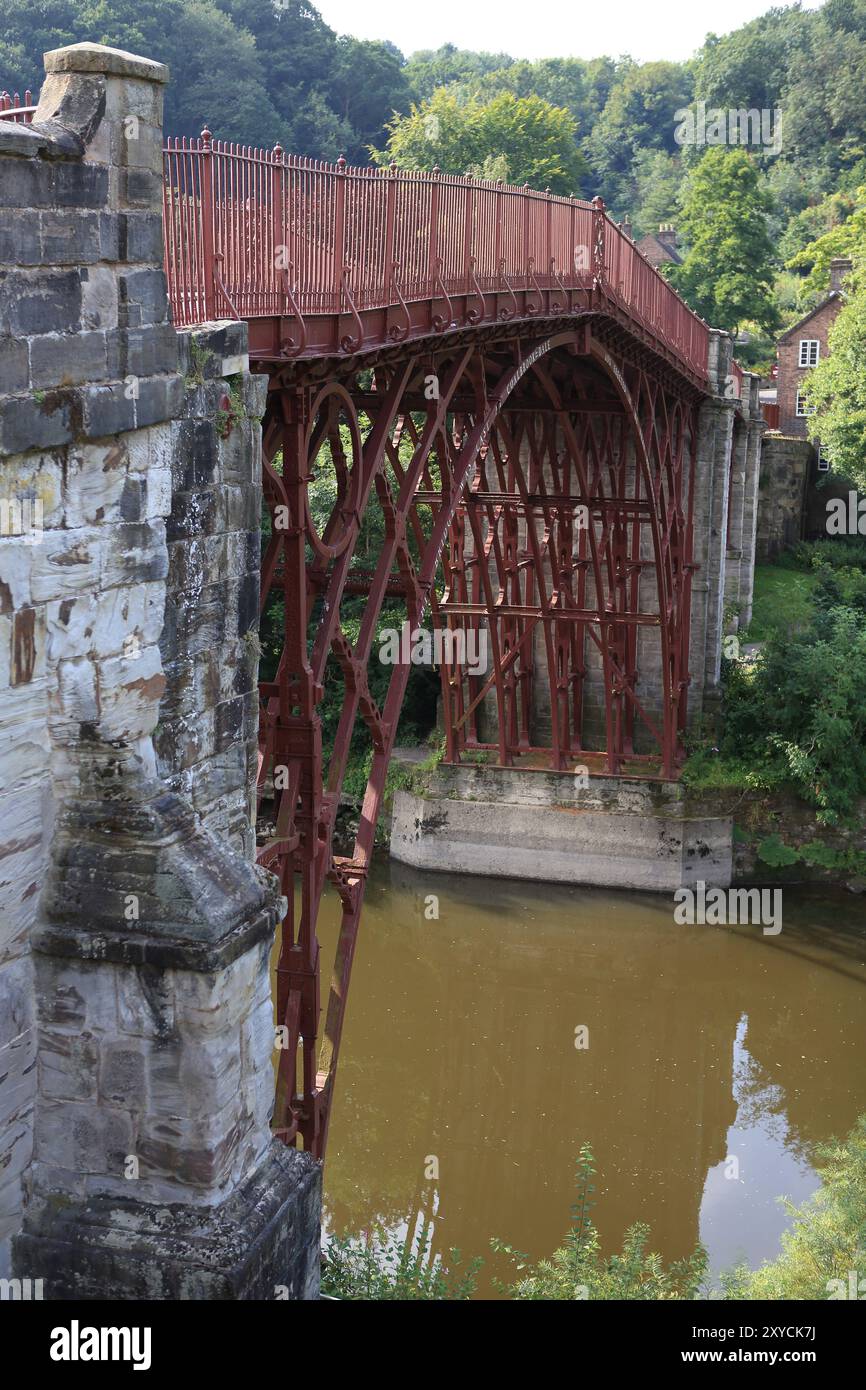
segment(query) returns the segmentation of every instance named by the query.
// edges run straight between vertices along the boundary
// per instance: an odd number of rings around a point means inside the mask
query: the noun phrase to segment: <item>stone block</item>
[[[78,331],[81,318],[82,294],[81,281],[77,270],[40,269],[39,271],[0,271],[0,334],[24,337],[47,333],[65,333]]]
[[[85,438],[98,439],[132,430],[136,422],[136,404],[132,388],[121,381],[109,384],[86,386],[81,390],[82,408],[82,434]]]
[[[142,1110],[148,1105],[148,1053],[143,1041],[122,1040],[106,1043],[101,1050],[99,1061],[99,1093],[101,1098],[109,1103],[115,1103],[132,1110]]]
[[[53,391],[48,393],[38,393],[31,396],[16,396],[0,397],[0,455],[13,455],[35,449],[45,449],[68,444],[72,438],[73,399],[70,392]]]
[[[29,383],[28,344],[19,339],[11,337],[0,337],[0,395],[14,394],[26,390]]]
[[[257,1168],[217,1206],[185,1207],[135,1198],[95,1193],[76,1208],[39,1198],[30,1206],[25,1232],[15,1243],[15,1269],[44,1279],[48,1299],[100,1299],[108,1288],[117,1300],[231,1300],[317,1299],[319,1293],[321,1168],[309,1154],[291,1150],[275,1141],[269,1146]]]
[[[109,184],[108,171],[105,167],[91,163],[71,163],[57,162],[51,166],[50,197],[42,204],[59,208],[80,208],[101,210],[107,205]]]
[[[86,329],[114,329],[118,324],[118,285],[116,273],[112,268],[104,265],[95,265],[82,268],[80,272],[81,282],[81,324]]]
[[[45,210],[40,213],[39,224],[43,262],[50,265],[89,265],[101,259],[100,214],[94,210],[78,212],[67,210]]]
[[[54,1167],[77,1175],[106,1173],[121,1177],[127,1157],[135,1151],[132,1118],[126,1111],[108,1108],[95,1102],[67,1102],[41,1098],[36,1113],[34,1136],[34,1153],[36,1158]]]
[[[107,374],[106,337],[102,331],[69,334],[50,334],[34,338],[30,352],[31,382],[34,389],[68,386],[104,378]]]
[[[99,1051],[95,1042],[90,1038],[48,1028],[42,1024],[39,1031],[39,1055],[38,1059],[39,1095],[55,1100],[93,1100],[96,1096],[96,1080]]]
[[[46,532],[38,546],[32,547],[31,590],[33,603],[40,603],[98,588],[102,559],[102,541],[96,530],[89,527],[82,527],[63,532]]]
[[[139,427],[152,426],[173,418],[180,412],[184,393],[183,379],[176,375],[157,375],[142,380],[139,384],[139,391],[136,407],[136,422]]]
[[[26,266],[37,265],[42,262],[42,250],[38,215],[28,209],[2,208],[0,212],[0,264],[8,266]]]
[[[161,267],[122,271],[118,276],[119,299],[126,313],[125,324],[129,327],[135,327],[165,324],[168,320],[168,304],[165,277]],[[132,309],[138,312],[130,316]]]
[[[165,543],[165,527],[159,519],[137,523],[125,523],[112,528],[106,543],[100,581],[105,587],[126,586],[165,580],[168,564]]]

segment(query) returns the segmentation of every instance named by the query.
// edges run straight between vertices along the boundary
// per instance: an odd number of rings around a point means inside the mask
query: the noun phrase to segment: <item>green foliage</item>
[[[475,97],[464,98],[450,88],[438,88],[427,100],[412,106],[408,114],[390,121],[387,148],[373,151],[373,159],[382,166],[394,161],[403,168],[430,169],[438,165],[445,173],[462,174],[471,169],[489,169],[489,161],[496,159],[508,182],[561,193],[572,193],[579,184],[585,168],[574,139],[576,124],[568,111],[554,106],[535,95],[516,97],[512,92],[502,92],[487,102]]]
[[[745,149],[709,148],[687,177],[681,196],[681,215],[679,226],[688,248],[683,265],[670,267],[669,277],[695,310],[713,326],[735,332],[749,320],[767,329],[774,327],[778,317],[772,293],[774,250],[768,234],[766,219],[771,207],[768,193],[761,187],[757,166]]]
[[[680,157],[662,150],[643,150],[636,156],[632,168],[635,192],[632,207],[632,217],[635,237],[656,233],[660,224],[675,221],[678,209],[678,193],[683,176]]]
[[[633,64],[620,74],[586,143],[586,150],[596,177],[596,191],[621,215],[632,207],[635,192],[633,166],[638,155],[647,150],[661,150],[673,155],[676,151],[674,112],[692,100],[692,77],[687,65],[666,62],[651,62],[639,66]]]
[[[577,1200],[572,1210],[572,1223],[563,1243],[550,1258],[531,1265],[526,1257],[499,1241],[492,1241],[493,1248],[511,1258],[518,1276],[504,1291],[513,1299],[553,1301],[581,1299],[663,1301],[696,1298],[707,1279],[707,1253],[699,1246],[690,1257],[666,1266],[659,1255],[649,1249],[650,1228],[642,1223],[636,1223],[626,1232],[620,1252],[609,1256],[602,1255],[599,1237],[590,1215],[593,1205],[595,1166],[590,1146],[582,1145],[577,1164]]]
[[[782,1235],[782,1255],[753,1272],[743,1266],[727,1275],[722,1282],[726,1299],[790,1300],[827,1300],[834,1296],[848,1297],[849,1272],[862,1279],[866,1276],[866,1116],[861,1116],[845,1141],[821,1147],[819,1158],[823,1161],[822,1184],[817,1193],[798,1208],[784,1203],[794,1225]]]
[[[780,565],[757,565],[755,571],[752,618],[748,632],[748,641],[760,642],[777,633],[784,633],[808,625],[812,616],[811,596],[816,580],[809,566],[793,568]]]
[[[447,1262],[440,1256],[431,1257],[429,1233],[423,1237],[417,1248],[398,1244],[387,1231],[377,1227],[365,1241],[341,1235],[328,1239],[322,1267],[322,1293],[328,1296],[353,1301],[386,1300],[413,1301],[466,1301],[475,1291],[480,1258],[464,1265],[459,1250],[449,1250]]]
[[[798,856],[796,851],[782,842],[778,834],[773,834],[762,841],[757,848],[757,856],[764,863],[771,867],[777,868],[790,866],[798,861]]]
[[[829,200],[833,219],[826,230],[821,231],[788,260],[788,269],[807,271],[803,289],[817,295],[828,292],[830,280],[830,262],[837,257],[851,257],[856,271],[861,270],[866,256],[866,187],[859,187],[854,195],[842,194]],[[801,221],[806,214],[800,214]]]
[[[536,95],[555,106],[567,109],[574,119],[579,137],[586,138],[597,120],[619,75],[632,65],[630,60],[616,62],[607,57],[586,61],[577,57],[543,59],[535,62],[509,60],[507,65],[479,76],[470,83],[464,83],[466,89],[487,100],[502,90],[510,91],[517,97]]]
[[[811,292],[813,301],[829,288],[829,263],[833,255],[847,254],[850,231],[843,233],[841,229],[856,209],[856,196],[841,190],[827,195],[816,204],[808,206],[791,218],[779,242],[779,253],[790,269],[814,269],[814,274],[800,282],[804,290]],[[804,303],[803,308],[812,306]]]
[[[829,352],[805,378],[803,389],[808,403],[816,412],[809,417],[809,431],[812,438],[820,441],[828,450],[834,471],[849,477],[859,489],[866,491],[866,279],[862,275],[862,260],[854,289],[832,326],[829,335]]]
[[[763,16],[722,37],[709,34],[699,55],[695,70],[695,95],[711,107],[772,109],[782,101],[788,85],[790,66],[795,55],[808,47],[811,17],[795,9],[772,9]]]
[[[811,623],[802,631],[770,637],[754,667],[726,662],[724,722],[719,747],[721,755],[747,764],[756,779],[770,785],[786,779],[808,803],[816,808],[818,822],[832,825],[853,814],[859,797],[866,794],[866,707],[861,696],[866,680],[866,624],[863,611],[836,605],[833,595],[823,602],[816,590],[816,604]]]
[[[763,570],[791,568],[807,571],[817,571],[828,567],[832,569],[860,569],[866,571],[866,538],[850,537],[839,537],[807,541],[798,541],[779,557],[774,567],[757,567]]]
[[[165,98],[165,128],[170,134],[197,136],[206,122],[218,137],[262,145],[280,144],[294,152],[334,158],[341,152],[363,161],[368,143],[382,138],[385,120],[408,106],[411,90],[405,76],[403,58],[392,45],[338,37],[304,0],[177,0],[0,0],[0,84],[39,87],[44,50],[85,40],[104,42],[169,63],[171,75]]]
[[[423,101],[432,96],[435,89],[458,83],[473,83],[487,74],[507,69],[515,61],[505,53],[495,54],[458,50],[455,45],[448,43],[435,50],[419,50],[411,56],[406,65],[406,75],[418,98]]]
[[[866,712],[861,695],[866,677],[866,542],[851,539],[800,543],[786,554],[781,564],[756,568],[754,616],[748,636],[764,643],[756,660],[722,660],[723,705],[720,731],[713,745],[707,738],[698,741],[682,771],[683,783],[696,791],[791,789],[815,809],[817,822],[830,825],[851,821],[866,790]],[[761,846],[760,856],[768,863],[810,862],[803,846],[792,858],[788,848],[772,837]],[[834,868],[858,868],[853,859],[835,862]]]

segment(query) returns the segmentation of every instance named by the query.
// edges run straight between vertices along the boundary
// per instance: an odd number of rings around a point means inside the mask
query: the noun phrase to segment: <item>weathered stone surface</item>
[[[153,83],[166,84],[169,76],[168,67],[164,64],[143,58],[123,50],[92,43],[82,42],[47,52],[44,56],[45,71],[49,74],[60,73],[92,73],[140,79]]]
[[[147,1204],[135,1200],[94,1196],[75,1209],[41,1200],[29,1210],[25,1233],[16,1241],[18,1266],[44,1278],[47,1299],[100,1299],[111,1288],[113,1298],[125,1300],[231,1300],[316,1299],[319,1288],[319,1212],[321,1197],[321,1171],[309,1155],[273,1144],[258,1167],[226,1202],[210,1210],[179,1205]]]
[[[257,607],[260,388],[250,384],[244,324],[215,325],[197,337],[201,355],[168,322],[161,235],[161,67],[87,44],[52,54],[34,128],[0,129],[0,429],[5,501],[40,500],[42,529],[0,538],[0,748],[6,784],[0,800],[0,1266],[5,1273],[25,1191],[33,1195],[23,1264],[49,1262],[56,1280],[91,1296],[134,1297],[142,1268],[152,1296],[271,1297],[278,1279],[297,1296],[314,1296],[317,1287],[319,1172],[309,1159],[270,1149],[271,1053],[269,954],[283,904],[274,880],[253,866],[248,794],[255,741],[255,647],[243,640]],[[197,442],[178,471],[183,487],[172,496],[173,423]],[[227,431],[213,428],[224,393],[242,404]],[[167,596],[170,543],[197,547],[185,565],[177,556]],[[168,689],[160,643],[174,647]],[[137,141],[123,129],[128,114],[138,120]],[[102,1236],[89,1221],[102,1202]],[[201,383],[183,379],[205,360]],[[225,1219],[248,1224],[228,1238]],[[206,1208],[228,1213],[210,1228]],[[163,701],[169,718],[153,740]]]
[[[417,867],[436,868],[446,862],[453,871],[537,880],[608,885],[669,892],[699,880],[724,887],[730,883],[732,822],[729,814],[714,816],[688,805],[679,783],[652,784],[640,779],[591,777],[588,786],[568,772],[527,776],[512,768],[440,768],[424,796],[399,791],[395,796],[390,851],[393,858]]]

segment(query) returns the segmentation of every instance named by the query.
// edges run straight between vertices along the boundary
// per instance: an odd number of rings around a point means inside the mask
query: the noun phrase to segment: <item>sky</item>
[[[339,33],[366,39],[389,39],[407,56],[418,49],[437,48],[448,41],[459,48],[507,53],[516,58],[620,56],[627,53],[640,62],[663,59],[682,61],[691,56],[702,44],[707,32],[728,33],[773,7],[773,0],[728,0],[715,4],[702,4],[692,0],[609,0],[601,4],[575,0],[432,0],[312,0],[328,24]],[[817,9],[820,0],[806,0],[802,8]]]

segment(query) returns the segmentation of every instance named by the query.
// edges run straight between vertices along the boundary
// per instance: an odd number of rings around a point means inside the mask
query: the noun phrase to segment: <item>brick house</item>
[[[681,264],[683,259],[678,249],[678,236],[673,224],[660,224],[658,233],[645,235],[635,242],[633,226],[629,217],[627,216],[619,225],[623,233],[634,242],[637,248],[655,268],[665,263]]]
[[[656,268],[664,263],[681,264],[682,257],[678,249],[678,241],[676,229],[672,224],[661,224],[658,233],[645,235],[636,244],[638,249]]]
[[[827,355],[828,349],[828,334],[844,302],[843,281],[852,268],[851,259],[839,257],[832,260],[830,269],[831,289],[823,300],[793,325],[779,338],[777,346],[777,382],[778,428],[782,435],[806,438],[807,434],[807,412],[802,397],[802,382],[808,371]]]

